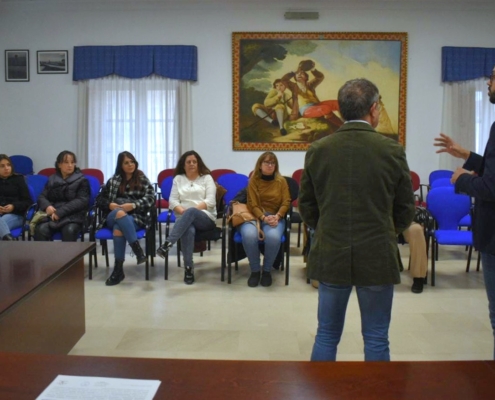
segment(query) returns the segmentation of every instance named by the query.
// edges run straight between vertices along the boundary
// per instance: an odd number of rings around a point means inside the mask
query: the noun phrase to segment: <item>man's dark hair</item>
[[[338,96],[338,101],[340,112],[343,117],[346,121],[361,119],[369,113],[371,107],[374,103],[379,101],[379,95],[378,88],[371,82],[366,79],[361,78],[348,81],[339,89]]]

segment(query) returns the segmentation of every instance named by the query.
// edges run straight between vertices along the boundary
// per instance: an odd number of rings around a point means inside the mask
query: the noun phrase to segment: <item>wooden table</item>
[[[342,362],[332,363],[245,361],[219,361],[123,358],[0,353],[0,399],[5,400],[33,400],[60,374],[65,375],[111,377],[135,379],[154,379],[162,381],[155,399],[182,399],[243,400],[302,399],[307,400],[408,399],[414,400],[433,399],[464,400],[495,399],[495,361],[429,362],[396,362],[386,363]]]
[[[84,255],[95,247],[95,243],[29,242],[15,241],[11,242],[3,241],[0,245],[0,351],[39,353],[67,354],[82,336],[85,332],[84,287]]]

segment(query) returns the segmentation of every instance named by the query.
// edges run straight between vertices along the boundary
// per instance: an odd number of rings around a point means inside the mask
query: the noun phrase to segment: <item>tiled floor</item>
[[[69,354],[76,355],[97,355],[135,357],[256,360],[309,360],[316,329],[317,290],[306,283],[304,265],[300,251],[296,246],[297,233],[292,234],[290,285],[284,286],[284,273],[275,271],[273,286],[269,288],[249,288],[246,283],[250,270],[246,261],[241,262],[239,271],[233,273],[232,285],[220,281],[220,241],[203,257],[196,256],[196,283],[190,287],[183,283],[183,269],[176,266],[175,247],[171,252],[168,282],[164,280],[164,265],[162,259],[156,257],[149,282],[144,280],[144,267],[135,265],[135,258],[128,257],[124,266],[126,277],[122,283],[113,287],[106,287],[104,281],[112,270],[105,268],[104,258],[99,255],[99,268],[94,271],[93,280],[86,280],[86,333]],[[390,335],[392,360],[455,360],[492,359],[493,339],[489,322],[486,295],[484,289],[482,272],[475,272],[475,258],[469,273],[465,273],[466,253],[462,247],[440,248],[440,259],[437,264],[436,287],[426,286],[423,294],[413,294],[410,290],[412,281],[406,270],[402,274],[402,284],[396,286]],[[359,311],[354,293],[348,307],[345,329],[338,351],[338,360],[363,360],[363,354]],[[399,246],[405,266],[408,261],[408,246]]]

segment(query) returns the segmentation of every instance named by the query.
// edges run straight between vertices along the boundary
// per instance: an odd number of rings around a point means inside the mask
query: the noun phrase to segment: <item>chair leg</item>
[[[298,238],[297,245],[298,249],[300,247],[301,235],[301,227],[302,223],[299,223],[298,226]]]
[[[477,265],[476,271],[479,272],[480,268],[480,262],[481,260],[480,253],[478,250]]]
[[[469,272],[470,266],[471,257],[472,253],[472,246],[469,246],[468,254],[468,258],[467,263],[466,272]]]
[[[431,254],[432,252],[431,258],[432,262],[431,275],[431,286],[435,286],[435,261],[436,257],[435,250],[437,247],[437,245],[433,237],[432,236]]]

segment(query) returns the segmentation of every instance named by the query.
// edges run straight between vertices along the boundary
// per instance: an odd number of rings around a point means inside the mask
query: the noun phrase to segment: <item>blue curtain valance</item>
[[[143,46],[74,46],[73,81],[99,78],[114,74],[124,77],[133,79],[142,78],[154,74],[172,79],[197,81],[197,47],[181,45],[147,45]]]
[[[463,81],[477,79],[483,77],[487,77],[491,76],[493,68],[495,65],[495,49],[491,48],[461,47],[442,47],[442,82]]]

